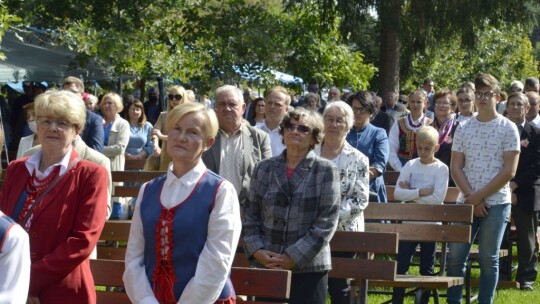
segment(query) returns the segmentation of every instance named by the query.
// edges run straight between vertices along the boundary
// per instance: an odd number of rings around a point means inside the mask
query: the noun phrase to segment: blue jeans
[[[499,268],[499,250],[503,237],[506,225],[509,220],[511,205],[509,204],[491,206],[488,210],[488,214],[485,218],[474,217],[472,228],[472,241],[479,234],[479,252],[480,280],[478,302],[480,304],[492,304],[495,290],[497,284]],[[450,243],[447,261],[447,276],[464,277],[468,257],[472,243]],[[447,297],[447,304],[456,304],[461,303],[462,293],[464,285],[448,288]]]

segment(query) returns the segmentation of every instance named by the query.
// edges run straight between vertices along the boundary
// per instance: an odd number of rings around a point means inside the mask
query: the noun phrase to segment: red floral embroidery
[[[163,208],[157,222],[155,239],[156,243],[155,251],[156,257],[156,262],[153,275],[154,286],[153,287],[154,294],[159,303],[166,304],[175,304],[174,285],[176,278],[172,258],[173,250],[174,246],[173,242],[172,233],[173,228],[172,225],[176,209],[174,208],[169,210]]]

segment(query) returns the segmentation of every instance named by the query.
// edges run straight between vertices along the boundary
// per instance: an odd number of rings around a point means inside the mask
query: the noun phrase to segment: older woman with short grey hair
[[[354,122],[354,115],[351,107],[343,101],[335,101],[328,104],[323,113],[324,131],[324,138],[321,145],[317,146],[314,151],[318,155],[331,161],[337,166],[340,178],[340,189],[341,197],[337,230],[342,231],[364,231],[364,223],[363,210],[368,206],[369,186],[369,161],[367,157],[348,143],[345,139]],[[328,288],[332,304],[343,303],[349,303],[350,299],[350,287],[347,279],[329,279]],[[332,253],[332,256],[347,257],[352,257],[353,255],[346,253]]]
[[[340,192],[338,174],[335,166],[328,160],[318,157],[312,150],[322,141],[323,125],[319,114],[299,107],[286,115],[280,126],[286,148],[280,155],[260,162],[253,171],[248,198],[244,204],[244,219],[243,226],[245,251],[249,259],[255,266],[273,269],[286,269],[292,271],[290,303],[302,303],[325,304],[328,285],[328,272],[331,268],[331,259],[329,242],[335,231],[337,223]]]

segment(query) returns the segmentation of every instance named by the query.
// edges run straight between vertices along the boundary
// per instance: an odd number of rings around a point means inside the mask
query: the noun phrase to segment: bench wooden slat
[[[456,187],[448,187],[448,189],[445,197],[444,200],[445,203],[455,203],[460,192],[458,188]],[[399,201],[395,199],[394,193],[395,189],[395,186],[388,186],[387,184],[386,188],[387,192],[387,201],[390,202],[397,202]]]
[[[120,247],[118,248],[114,247],[98,246],[97,253],[97,258],[99,259],[116,260],[123,260],[125,259],[126,247]]]
[[[454,286],[463,285],[464,281],[463,277],[457,277],[435,276],[430,277],[428,276],[404,275],[397,275],[394,281],[383,281],[373,280],[368,284],[372,287],[390,287],[413,288],[438,289],[445,289]]]
[[[260,297],[284,299],[289,298],[290,292],[291,271],[265,269],[247,268],[233,267],[231,273],[231,280],[237,294],[242,295],[255,296]]]
[[[113,195],[111,196],[118,197],[137,197],[139,193],[140,187],[141,186],[115,186],[113,190]]]
[[[153,171],[111,171],[112,182],[124,182],[128,181],[133,182],[146,182],[152,179],[162,175],[167,172]]]
[[[332,251],[345,252],[368,253],[391,254],[397,254],[396,250],[398,242],[398,237],[394,234],[371,232],[366,232],[336,231],[330,242],[330,244]],[[375,242],[372,240],[378,240]]]
[[[365,279],[370,280],[374,279],[383,280],[394,280],[396,277],[397,262],[390,260],[369,260],[346,258],[332,257],[332,269],[329,273],[329,277],[334,278],[344,278]]]
[[[144,169],[145,163],[146,163],[146,159],[126,159],[125,162],[125,170],[131,170],[135,169],[140,170]]]
[[[365,223],[365,230],[372,232],[394,232],[399,233],[400,240],[428,242],[455,242],[459,243],[470,242],[471,234],[471,226],[467,225],[446,225],[424,224],[391,224],[369,223]]]
[[[109,221],[106,221],[105,225],[100,237],[100,240],[109,241],[127,241],[129,236],[131,221],[129,220],[113,220]]]
[[[473,220],[472,209],[474,208],[470,205],[452,205],[434,204],[396,203],[371,203],[364,211],[364,216],[366,220],[388,220],[419,221],[452,222],[464,222],[470,224]]]

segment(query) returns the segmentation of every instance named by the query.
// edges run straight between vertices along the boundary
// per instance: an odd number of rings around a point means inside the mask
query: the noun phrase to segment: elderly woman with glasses
[[[171,160],[171,159],[167,152],[167,143],[168,139],[166,122],[167,118],[167,113],[177,106],[186,102],[185,95],[186,95],[185,90],[182,86],[175,85],[168,89],[168,104],[167,111],[161,112],[156,122],[152,131],[152,139],[154,147],[153,157],[160,157],[159,161],[159,165],[155,169],[158,171],[166,171]],[[161,141],[161,147],[159,142]]]
[[[441,161],[449,167],[450,163],[452,146],[454,134],[459,122],[455,119],[454,114],[458,101],[457,96],[451,91],[447,89],[443,89],[435,93],[433,97],[434,102],[435,118],[432,125],[439,133],[439,141],[438,139],[439,149],[435,152],[435,157]],[[453,184],[451,178],[449,181]]]
[[[97,303],[93,278],[90,270],[89,257],[96,245],[104,225],[107,214],[108,193],[107,189],[108,173],[106,169],[97,164],[81,159],[73,147],[73,143],[80,135],[86,121],[86,109],[81,96],[70,92],[52,90],[39,95],[34,102],[38,133],[41,143],[41,149],[32,156],[19,159],[10,164],[0,196],[0,209],[15,220],[28,232],[30,239],[31,272],[29,294],[29,303]],[[22,297],[27,295],[16,295]]]
[[[387,194],[383,175],[386,170],[386,165],[388,161],[389,153],[388,137],[384,129],[376,127],[370,123],[372,117],[377,111],[376,102],[374,93],[367,91],[359,91],[350,96],[347,102],[351,107],[354,114],[354,122],[349,132],[346,137],[347,142],[369,158],[369,182],[370,191],[377,194],[377,202],[387,202]]]
[[[364,223],[363,210],[368,206],[369,188],[369,162],[367,157],[348,143],[345,138],[354,122],[352,107],[342,101],[335,101],[327,104],[323,114],[324,128],[324,141],[314,149],[315,154],[330,160],[337,166],[340,178],[341,201],[339,208],[339,214],[337,231],[364,231]],[[329,279],[328,288],[332,304],[350,303],[350,287],[347,279]],[[332,253],[332,256],[341,257],[352,257],[355,255],[348,253]]]
[[[328,272],[331,268],[331,260],[329,242],[335,232],[338,220],[340,187],[337,169],[330,160],[318,157],[313,151],[314,147],[321,142],[323,127],[319,114],[300,107],[286,114],[280,125],[280,129],[286,149],[278,156],[260,162],[253,171],[248,198],[244,205],[243,239],[247,256],[254,266],[275,269],[286,269],[292,271],[290,303],[304,303],[325,304],[328,284]]]

